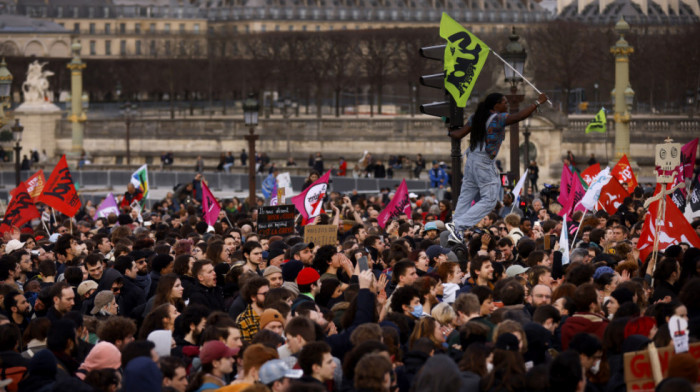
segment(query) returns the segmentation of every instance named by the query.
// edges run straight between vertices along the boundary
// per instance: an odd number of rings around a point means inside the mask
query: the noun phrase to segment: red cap
[[[307,285],[315,282],[319,280],[320,276],[318,272],[315,269],[308,267],[302,269],[299,273],[297,277],[297,285]]]
[[[216,340],[214,341],[209,341],[205,343],[200,351],[200,361],[204,364],[210,363],[214,361],[223,358],[232,357],[239,353],[239,349],[232,349],[227,346],[221,341]]]

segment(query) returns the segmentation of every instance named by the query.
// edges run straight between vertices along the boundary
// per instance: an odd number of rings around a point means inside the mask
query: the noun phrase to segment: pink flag
[[[110,192],[100,204],[98,205],[97,210],[93,218],[95,220],[101,217],[108,217],[112,213],[119,216],[119,210],[117,202],[113,194]]]
[[[330,176],[330,169],[322,176],[301,193],[291,199],[292,202],[304,219],[302,223],[304,225],[321,213],[322,209],[323,201],[326,195]]]
[[[561,216],[567,215],[567,217],[571,217],[576,210],[585,211],[585,207],[579,203],[585,194],[586,192],[581,182],[578,178],[573,178],[572,184],[567,202],[563,207],[559,214]]]
[[[681,152],[681,163],[683,167],[682,173],[683,171],[684,178],[692,178],[693,171],[694,165],[696,158],[697,149],[699,138],[695,138],[695,139],[687,143],[682,147]]]
[[[574,178],[569,166],[570,165],[564,165],[561,178],[560,185],[560,194],[557,200],[563,207],[567,204],[571,190],[572,183]]]
[[[221,208],[215,197],[213,195],[205,182],[202,182],[202,198],[203,216],[203,220],[210,226],[214,225],[218,219],[219,212]]]
[[[408,195],[408,191],[406,181],[404,179],[397,189],[392,199],[377,217],[378,223],[381,228],[385,228],[386,224],[392,217],[402,215],[400,214],[405,214],[410,217],[411,215],[411,204]]]

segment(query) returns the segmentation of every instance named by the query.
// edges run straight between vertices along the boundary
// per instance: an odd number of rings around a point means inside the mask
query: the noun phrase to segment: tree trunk
[[[336,88],[334,93],[335,97],[335,117],[340,117],[340,96],[341,90],[338,88]]]

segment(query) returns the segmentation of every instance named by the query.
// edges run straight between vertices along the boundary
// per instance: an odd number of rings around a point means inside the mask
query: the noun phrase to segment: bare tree
[[[357,33],[358,37],[358,48],[357,52],[360,58],[360,66],[370,88],[370,111],[372,116],[374,112],[374,94],[377,98],[377,112],[382,115],[383,91],[396,68],[397,53],[399,46],[399,40],[397,39],[395,30],[381,29],[383,30],[368,30]]]

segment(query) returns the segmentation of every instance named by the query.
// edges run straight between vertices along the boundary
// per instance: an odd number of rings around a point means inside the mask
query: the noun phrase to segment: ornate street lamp
[[[629,84],[627,86],[624,93],[625,97],[625,101],[628,113],[631,113],[633,105],[635,92],[634,91]]]
[[[126,163],[128,167],[131,162],[130,139],[130,131],[132,119],[133,119],[134,111],[137,107],[136,105],[132,105],[129,101],[123,105],[123,112],[125,123],[125,131],[126,153]]]
[[[14,150],[15,154],[15,162],[16,186],[19,186],[20,182],[20,155],[22,148],[20,142],[22,138],[22,134],[24,127],[20,124],[19,119],[15,119],[15,124],[11,128],[13,139],[15,142]]]
[[[514,95],[517,90],[517,84],[523,81],[522,77],[512,70],[513,67],[518,73],[522,75],[524,70],[525,61],[527,57],[527,53],[522,45],[519,41],[519,37],[515,31],[515,27],[513,27],[509,38],[510,42],[507,44],[502,57],[509,63],[511,68],[504,64],[505,81],[511,83],[511,91]]]
[[[258,118],[260,106],[258,101],[252,92],[243,103],[244,119],[245,125],[249,127],[249,134],[245,136],[249,146],[249,196],[248,200],[250,209],[256,207],[256,198],[255,194],[256,190],[255,175],[255,142],[258,138],[258,136],[254,134],[255,128],[258,124]]]
[[[523,72],[527,55],[525,49],[519,41],[519,37],[515,31],[514,26],[509,37],[510,42],[505,47],[502,57],[516,70],[522,75]],[[510,113],[517,113],[519,110],[519,105],[524,99],[524,94],[517,94],[518,88],[518,84],[522,82],[522,78],[509,67],[504,64],[505,81],[511,84],[510,94],[506,96],[510,105]],[[520,175],[519,160],[519,126],[517,121],[510,126],[510,170],[512,178],[518,178]]]
[[[0,64],[0,125],[4,125],[6,122],[4,110],[5,108],[9,108],[11,106],[10,102],[11,94],[11,87],[13,79],[13,76],[7,67],[7,65],[4,58]]]

